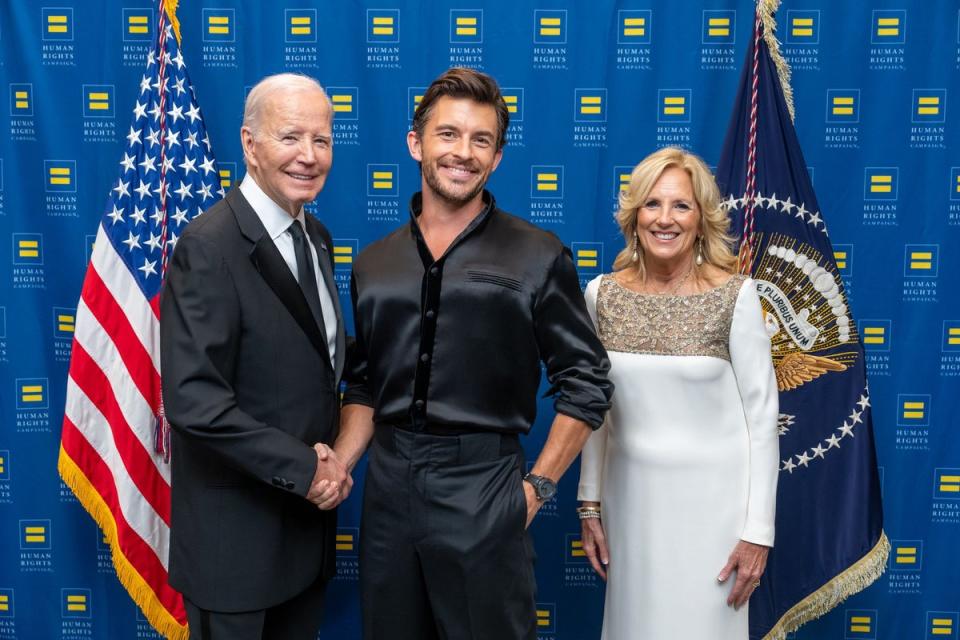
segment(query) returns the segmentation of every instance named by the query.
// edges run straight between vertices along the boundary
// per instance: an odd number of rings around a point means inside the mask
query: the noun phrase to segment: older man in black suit
[[[314,639],[319,627],[326,582],[334,572],[335,504],[348,492],[351,480],[326,443],[333,442],[338,421],[338,388],[345,348],[339,302],[332,272],[331,239],[325,227],[303,209],[321,190],[332,163],[332,106],[319,84],[306,76],[283,74],[263,79],[247,96],[241,136],[248,173],[240,186],[189,225],[178,242],[169,267],[161,304],[163,394],[167,417],[172,425],[172,522],[169,583],[184,594],[192,640]]]

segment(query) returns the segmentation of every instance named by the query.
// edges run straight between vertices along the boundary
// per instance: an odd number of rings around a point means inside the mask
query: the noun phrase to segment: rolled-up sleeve
[[[558,412],[584,422],[596,430],[602,425],[613,393],[613,384],[608,378],[610,363],[606,352],[596,334],[587,311],[570,251],[564,247],[554,260],[538,293],[534,310],[534,323],[537,342],[550,386],[546,395],[555,397],[554,408]]]

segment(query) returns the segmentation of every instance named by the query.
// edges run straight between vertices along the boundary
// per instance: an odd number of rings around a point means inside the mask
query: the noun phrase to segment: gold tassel
[[[63,480],[70,488],[83,506],[102,530],[111,549],[114,568],[121,583],[134,601],[140,608],[151,625],[169,640],[188,640],[189,632],[187,625],[181,625],[159,601],[156,594],[136,569],[122,553],[118,545],[117,527],[110,509],[82,471],[61,446],[58,461],[58,470]]]
[[[775,35],[777,27],[775,13],[781,4],[781,0],[759,0],[757,5],[763,26],[763,36],[775,65],[778,73],[788,111],[792,122],[795,120],[795,113],[792,88],[790,84],[791,69],[781,53],[780,44]]]
[[[178,46],[179,47],[181,43],[180,24],[176,15],[176,11],[178,7],[179,0],[163,0],[164,10],[167,16],[176,38]]]

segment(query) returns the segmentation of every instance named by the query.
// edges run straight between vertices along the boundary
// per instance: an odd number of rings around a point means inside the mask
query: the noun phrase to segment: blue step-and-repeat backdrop
[[[406,203],[420,179],[403,141],[417,100],[430,80],[450,65],[482,68],[499,79],[511,110],[510,142],[490,186],[502,207],[555,232],[572,247],[584,282],[607,269],[621,245],[611,218],[622,179],[645,154],[666,144],[690,147],[716,166],[753,20],[753,4],[742,0],[534,1],[184,0],[179,10],[185,55],[226,189],[243,177],[239,130],[245,92],[263,75],[291,69],[318,77],[337,104],[335,162],[327,187],[311,209],[330,227],[340,256],[349,257],[407,220]],[[960,630],[960,301],[960,151],[957,134],[960,61],[960,9],[954,0],[790,0],[778,11],[779,36],[792,71],[798,133],[866,351],[891,556],[887,572],[871,587],[796,633],[796,639],[956,639]],[[7,0],[0,4],[0,424],[0,639],[157,637],[118,583],[102,534],[57,475],[56,464],[73,327],[80,285],[110,185],[115,180],[155,21],[154,3],[138,0]],[[577,473],[573,467],[532,527],[538,558],[538,625],[544,640],[599,639],[603,589],[578,548],[578,523],[573,512]],[[323,638],[358,638],[359,487],[341,511],[338,574],[330,592]],[[526,447],[531,457],[540,449],[552,414],[546,401]],[[336,272],[342,297],[348,299],[349,259]],[[825,486],[820,507],[831,509],[830,488]]]

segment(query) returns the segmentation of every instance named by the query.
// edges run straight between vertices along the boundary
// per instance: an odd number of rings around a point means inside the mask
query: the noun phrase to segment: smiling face
[[[492,105],[481,104],[467,98],[454,98],[444,95],[434,105],[420,137],[412,130],[408,135],[408,146],[412,157],[421,163],[423,189],[454,207],[460,207],[479,197],[490,175],[500,162],[502,152],[496,149],[498,126],[496,110]]]
[[[248,171],[263,191],[277,204],[292,216],[296,216],[304,204],[313,201],[322,189],[332,164],[332,112],[322,91],[310,89],[279,90],[267,98],[256,122],[256,131],[246,126],[240,130]]]
[[[682,268],[693,261],[694,248],[701,221],[700,209],[695,198],[692,182],[686,171],[678,167],[670,167],[663,172],[644,201],[640,205],[636,214],[636,232],[646,266],[671,271]]]

